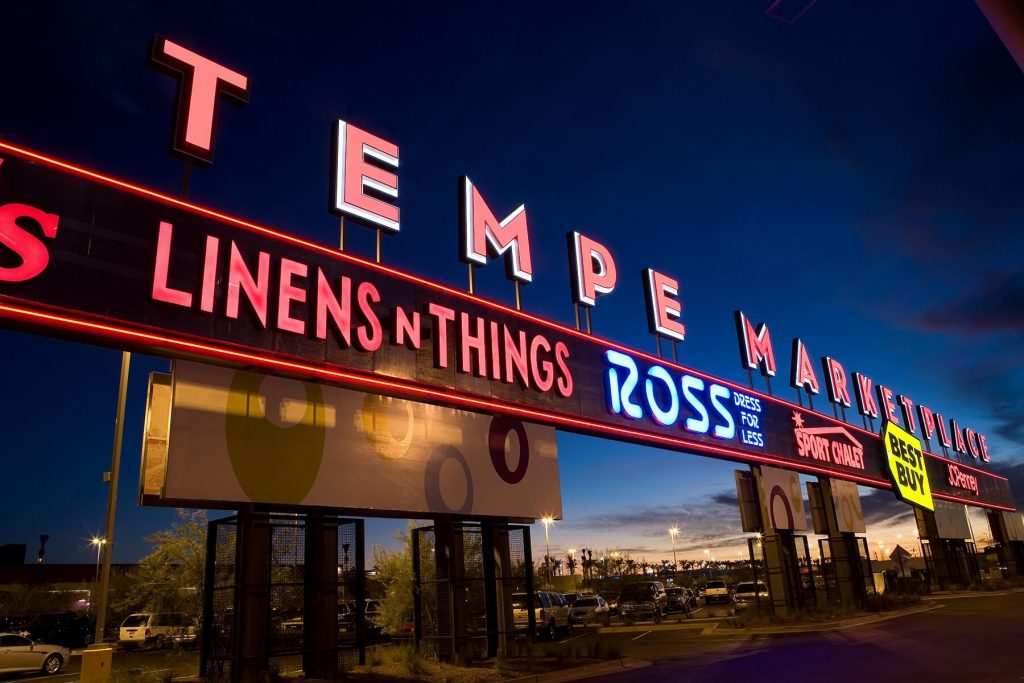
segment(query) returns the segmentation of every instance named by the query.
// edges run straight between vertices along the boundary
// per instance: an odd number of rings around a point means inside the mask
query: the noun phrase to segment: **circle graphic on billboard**
[[[226,438],[231,466],[241,488],[253,502],[300,504],[312,487],[319,473],[323,455],[325,436],[323,388],[315,384],[245,372],[236,372],[231,382],[225,424]]]
[[[379,395],[367,394],[363,401],[359,423],[362,431],[377,456],[386,459],[401,459],[408,451],[413,439],[415,420],[413,413],[413,403]]]
[[[488,436],[488,447],[493,467],[498,475],[507,483],[513,485],[518,484],[525,476],[529,467],[530,453],[529,443],[525,428],[520,421],[501,416],[495,416],[490,425]],[[517,462],[514,468],[509,465],[509,455],[517,455]]]
[[[473,504],[473,477],[468,463],[462,452],[453,446],[444,445],[436,448],[429,458],[425,474],[425,494],[429,511],[437,513],[452,513],[467,514],[471,513]]]

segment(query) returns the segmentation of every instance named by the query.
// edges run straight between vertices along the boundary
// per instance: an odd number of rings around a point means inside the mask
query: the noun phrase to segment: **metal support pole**
[[[587,330],[588,334],[592,334],[591,313],[591,307],[587,307],[585,312],[586,316]]]
[[[475,294],[474,279],[474,268],[472,263],[467,263],[468,273],[468,284],[469,288],[468,290],[470,294]]]
[[[181,197],[187,200],[189,195],[191,175],[192,165],[189,160],[185,160],[184,164],[183,185]]]
[[[517,279],[514,283],[515,291],[515,296],[516,306],[517,310],[521,310],[521,292],[520,283]]]
[[[124,415],[131,356],[130,352],[124,351],[122,354],[118,395],[115,418],[113,451],[108,494],[104,547],[99,600],[94,641],[96,645],[102,644],[106,618],[112,553],[114,541],[114,528],[123,434]]]
[[[382,232],[379,228],[376,232],[376,262],[381,264],[382,258]]]
[[[224,520],[208,521],[207,528],[206,551],[204,570],[204,585],[202,625],[200,648],[199,676],[204,677],[213,677],[212,672],[208,671],[213,650],[213,613],[215,586],[215,574],[217,554],[217,541],[218,531]],[[233,522],[237,525],[237,519]]]
[[[580,330],[580,319],[579,304],[574,303],[573,308],[574,306],[574,312],[575,326],[577,330]]]
[[[344,251],[345,247],[345,220],[344,216],[340,217],[339,232],[339,250]]]

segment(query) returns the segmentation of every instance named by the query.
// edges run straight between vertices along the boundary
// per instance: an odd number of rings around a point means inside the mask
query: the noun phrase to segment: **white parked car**
[[[41,672],[45,674],[53,674],[58,673],[70,656],[70,650],[61,646],[35,642],[24,636],[12,633],[0,633],[0,673],[33,672]]]
[[[173,644],[177,638],[180,643],[190,637],[195,640],[195,628],[192,619],[185,614],[175,613],[137,613],[129,616],[122,622],[119,632],[119,642],[123,649],[129,650],[139,646],[147,646],[157,648],[167,647]]]
[[[569,612],[569,608],[563,596],[559,593],[547,591],[537,591],[534,595],[533,604],[535,624],[538,635],[547,640],[553,640],[560,632],[567,634],[571,631],[573,622]],[[516,628],[524,628],[528,626],[529,613],[527,607],[527,593],[513,593],[512,598],[514,621]]]
[[[607,625],[609,621],[609,606],[605,600],[599,596],[589,596],[577,598],[570,611],[572,621],[575,623],[581,623],[586,624],[594,622],[601,623]]]
[[[763,583],[759,581],[755,584],[754,582],[742,582],[737,585],[734,596],[734,600],[737,605],[745,605],[759,600],[769,600],[769,594],[767,586]]]

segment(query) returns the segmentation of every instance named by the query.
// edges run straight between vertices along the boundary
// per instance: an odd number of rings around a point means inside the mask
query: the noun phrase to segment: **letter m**
[[[459,199],[461,258],[464,262],[481,266],[485,264],[490,256],[505,256],[507,278],[527,283],[531,282],[533,273],[525,205],[521,205],[502,220],[498,221],[478,191],[467,176],[460,178]]]
[[[738,336],[741,363],[744,368],[749,370],[758,369],[764,377],[774,377],[777,371],[771,338],[766,323],[759,323],[756,328],[740,310],[734,312]]]

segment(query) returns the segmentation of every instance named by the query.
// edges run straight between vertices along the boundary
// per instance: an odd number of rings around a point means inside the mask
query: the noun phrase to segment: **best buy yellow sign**
[[[920,440],[894,423],[888,421],[883,429],[882,438],[887,457],[888,467],[894,483],[897,496],[910,504],[930,510],[935,510]]]

